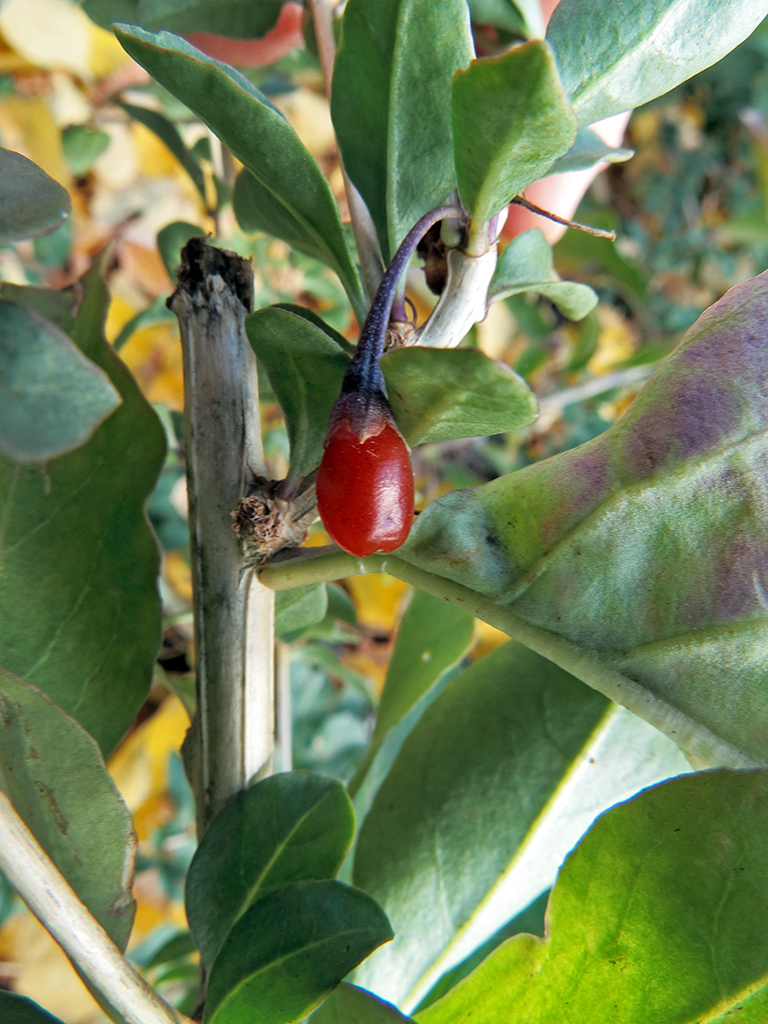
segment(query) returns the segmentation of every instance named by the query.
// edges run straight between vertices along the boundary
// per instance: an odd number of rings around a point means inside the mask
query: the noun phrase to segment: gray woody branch
[[[230,515],[257,477],[265,475],[260,426],[256,362],[243,328],[244,317],[252,308],[252,274],[249,262],[233,253],[213,248],[205,239],[194,238],[183,248],[178,288],[168,303],[180,322],[184,364],[185,408],[184,414],[195,618],[197,715],[184,749],[196,794],[199,836],[231,795],[248,785],[257,774],[270,771],[274,742],[274,595],[260,584],[253,571],[245,568],[240,544]]]

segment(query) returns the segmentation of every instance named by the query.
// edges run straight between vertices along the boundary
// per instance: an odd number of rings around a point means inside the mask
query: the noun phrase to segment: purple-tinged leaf
[[[768,762],[768,694],[765,652],[768,635],[768,396],[768,273],[737,286],[699,318],[620,421],[594,441],[473,490],[455,492],[435,501],[420,517],[402,554],[410,562],[493,599],[500,614],[535,627],[535,648],[669,733],[710,762],[740,764]]]

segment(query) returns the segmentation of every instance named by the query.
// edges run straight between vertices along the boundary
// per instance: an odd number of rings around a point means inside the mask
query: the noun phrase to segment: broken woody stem
[[[245,565],[240,542],[232,527],[232,512],[257,478],[265,474],[261,437],[255,356],[245,335],[243,320],[252,307],[252,271],[248,260],[210,246],[204,238],[192,238],[183,250],[178,287],[168,303],[179,320],[182,341],[185,397],[184,417],[195,621],[197,713],[183,751],[196,796],[199,837],[229,797],[249,784],[258,773],[270,770],[274,742],[274,597]]]

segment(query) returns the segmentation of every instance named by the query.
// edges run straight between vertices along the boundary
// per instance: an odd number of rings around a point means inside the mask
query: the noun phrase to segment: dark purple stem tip
[[[385,394],[384,380],[379,367],[398,284],[421,239],[435,223],[448,218],[464,221],[466,216],[460,206],[446,205],[434,209],[423,215],[404,238],[383,276],[365,321],[355,354],[346,373],[342,387],[342,393],[352,391],[378,391]]]

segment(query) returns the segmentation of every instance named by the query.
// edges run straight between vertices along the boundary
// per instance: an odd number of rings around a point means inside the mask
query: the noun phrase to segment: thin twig
[[[330,0],[309,0],[309,7],[311,12],[326,93],[330,97],[334,63],[335,59],[335,41],[333,33],[333,14]]]
[[[592,379],[582,384],[539,398],[539,409],[541,414],[559,410],[569,405],[595,397],[613,389],[643,383],[655,370],[657,364],[646,364],[617,371],[612,374]]]
[[[376,236],[375,226],[365,203],[360,194],[351,181],[342,165],[342,170],[346,196],[357,247],[363,281],[370,301],[375,294],[384,270],[383,260]],[[309,0],[326,93],[330,100],[336,50],[333,29],[333,16],[330,0]]]
[[[551,220],[557,223],[583,232],[595,237],[604,238],[613,241],[616,237],[615,231],[610,231],[586,225],[561,217],[538,206],[530,202],[523,195],[519,195],[510,201],[512,204],[521,206],[531,212]]]
[[[164,1002],[126,959],[104,929],[92,916],[44,851],[5,795],[0,791],[0,868],[32,912],[61,946],[78,970],[114,1010],[129,1024],[178,1024],[184,1018]]]

